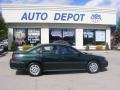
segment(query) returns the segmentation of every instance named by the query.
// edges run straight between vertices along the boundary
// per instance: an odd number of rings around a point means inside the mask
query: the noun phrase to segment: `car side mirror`
[[[83,54],[88,54],[85,52],[83,52]]]
[[[81,56],[83,54],[79,52],[78,55],[79,56]]]

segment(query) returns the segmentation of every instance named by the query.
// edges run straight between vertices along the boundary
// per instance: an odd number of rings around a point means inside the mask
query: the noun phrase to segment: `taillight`
[[[13,52],[12,56],[12,60],[15,60],[15,54]]]

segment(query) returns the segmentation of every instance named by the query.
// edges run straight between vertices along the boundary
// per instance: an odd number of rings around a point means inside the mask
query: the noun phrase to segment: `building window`
[[[41,37],[40,33],[40,29],[34,28],[14,28],[14,38],[15,42],[19,45],[17,46],[22,46],[24,44],[35,45],[39,43],[40,43],[41,39],[40,35]]]
[[[28,44],[32,44],[35,45],[41,42],[39,41],[41,40],[40,37],[40,29],[31,28],[33,29],[29,28],[28,31]]]
[[[94,30],[84,30],[84,45],[90,44],[93,45],[95,44],[95,37]]]
[[[106,34],[105,30],[96,30],[95,35],[95,39],[96,45],[105,45],[106,41]]]
[[[93,45],[105,45],[106,41],[106,37],[105,39],[106,35],[106,34],[105,30],[97,29],[84,29],[83,42],[84,45],[88,45],[86,44]]]
[[[50,43],[51,43],[58,40],[62,40],[66,41],[71,45],[75,45],[75,29],[67,28],[50,28],[49,37],[49,39]]]

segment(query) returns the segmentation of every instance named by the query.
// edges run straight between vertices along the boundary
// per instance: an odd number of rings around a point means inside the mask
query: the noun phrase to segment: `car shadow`
[[[86,70],[76,70],[72,71],[47,71],[42,74],[45,75],[55,75],[68,74],[75,74],[82,73],[86,73]]]
[[[47,71],[43,72],[43,75],[54,75],[67,74],[74,74],[81,73],[85,73],[87,71],[84,70],[80,71],[82,70],[77,70],[75,71]],[[27,71],[23,70],[17,70],[16,73],[16,75],[29,75]]]
[[[54,75],[67,74],[77,74],[88,73],[87,70],[74,70],[72,71],[48,71],[43,73],[43,75]],[[105,68],[104,68],[100,70],[99,73],[107,71],[109,71]]]
[[[99,71],[102,72],[108,71],[108,69],[107,68],[103,68]]]
[[[28,72],[24,70],[17,70],[16,73],[16,75],[28,75]]]
[[[55,75],[68,74],[78,74],[87,73],[87,71],[85,70],[75,70],[71,71],[47,71],[43,72],[43,75]],[[29,75],[27,71],[23,70],[17,70],[16,73],[16,75]],[[104,68],[100,70],[99,73],[109,71],[105,68]]]

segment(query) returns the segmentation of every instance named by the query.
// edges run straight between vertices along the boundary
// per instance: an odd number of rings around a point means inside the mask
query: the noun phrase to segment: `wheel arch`
[[[31,60],[33,61],[28,62],[26,66],[26,69],[28,69],[29,65],[32,63],[37,63],[43,68],[42,62],[35,60]]]
[[[96,59],[90,59],[87,63],[88,66],[89,62],[94,61],[98,63],[99,67],[100,68],[101,68],[100,61]]]
[[[100,64],[99,60],[91,59],[93,60],[89,60],[87,65],[87,69],[88,73],[95,73],[99,72],[99,71],[101,67],[100,68]],[[92,62],[93,64],[94,62],[97,63],[98,67],[96,71],[91,71],[89,67],[89,66]]]

